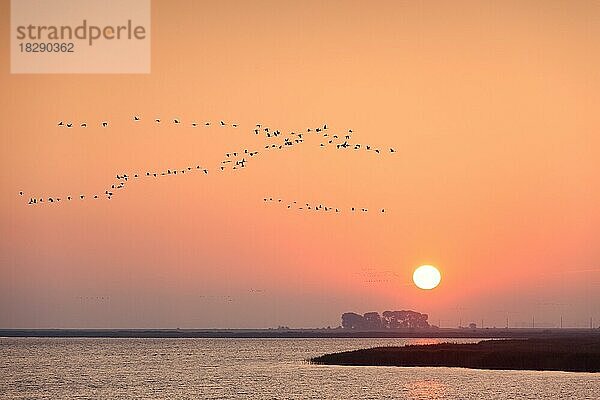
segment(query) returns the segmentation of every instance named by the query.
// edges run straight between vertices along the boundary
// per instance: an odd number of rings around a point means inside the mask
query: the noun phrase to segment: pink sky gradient
[[[412,309],[430,314],[430,323],[452,326],[473,322],[504,327],[507,314],[514,326],[529,326],[534,315],[538,326],[558,326],[562,314],[565,326],[588,326],[590,317],[600,323],[600,4],[591,1],[423,2],[223,2],[175,1],[152,3],[152,73],[147,75],[10,75],[9,52],[9,1],[0,1],[0,129],[0,328],[234,327],[303,327],[338,326],[340,313]],[[263,146],[251,131],[257,122],[285,132],[328,124],[332,132],[355,131],[355,141],[398,150],[394,155],[321,149],[314,143],[284,151],[265,152],[240,172],[219,174],[216,168],[226,151]],[[101,191],[121,171],[180,168],[199,163],[212,170],[209,174],[133,183],[112,199],[28,207],[27,194],[45,195]],[[368,215],[309,213],[263,204],[263,197],[369,208]],[[437,289],[423,292],[411,284],[412,271],[421,264],[437,265],[443,278]],[[189,128],[190,120],[238,121],[240,128]],[[86,130],[57,128],[59,119],[96,123]],[[159,116],[166,121],[178,117],[189,125],[178,127],[150,122]],[[393,277],[390,282],[367,282],[365,271]],[[102,120],[111,121],[109,130],[96,126]],[[131,122],[132,115],[143,116],[139,124]]]

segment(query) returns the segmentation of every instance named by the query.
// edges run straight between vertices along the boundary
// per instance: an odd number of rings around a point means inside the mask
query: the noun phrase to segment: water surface
[[[372,347],[449,341],[459,343],[477,341],[481,339],[169,339],[18,338],[0,338],[0,399],[385,399],[547,399],[552,398],[597,399],[600,391],[600,374],[553,372],[472,370],[459,368],[399,367],[365,367],[312,365],[306,362],[308,358],[330,352]]]

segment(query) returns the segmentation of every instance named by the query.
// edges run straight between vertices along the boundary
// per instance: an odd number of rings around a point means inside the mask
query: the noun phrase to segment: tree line
[[[410,310],[403,310],[399,311],[384,311],[381,315],[377,312],[368,312],[362,315],[352,312],[347,312],[341,315],[342,323],[342,328],[346,329],[365,330],[391,329],[410,328],[427,328],[431,327],[427,320],[429,315]]]

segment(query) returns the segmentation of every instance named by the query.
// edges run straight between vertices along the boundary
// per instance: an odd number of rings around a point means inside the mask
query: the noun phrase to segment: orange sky
[[[594,1],[418,2],[246,2],[152,1],[152,72],[148,75],[11,75],[9,55],[9,0],[0,0],[0,183],[0,327],[200,327],[337,326],[341,312],[412,308],[429,314],[431,323],[453,326],[470,321],[503,327],[508,313],[513,324],[557,325],[561,314],[568,326],[588,326],[590,316],[600,323],[600,52],[600,6]],[[320,149],[317,139],[286,151],[262,152],[245,170],[219,174],[216,168],[225,152],[264,145],[251,131],[257,122],[287,132],[326,124],[332,132],[355,131],[354,141],[398,150],[394,155]],[[112,199],[30,207],[18,192],[43,195],[103,192],[116,173],[186,167],[200,163],[212,170],[208,176],[196,175],[133,183]],[[309,213],[263,204],[263,197],[370,208],[367,215]],[[421,291],[410,284],[413,269],[424,262],[440,267],[443,283],[433,291]],[[190,120],[238,121],[240,128],[190,128]],[[89,121],[88,130],[56,128],[58,120]],[[187,126],[155,125],[150,120],[180,118]],[[368,282],[367,275],[389,278],[390,282]],[[96,126],[100,120],[110,120],[110,130]],[[143,118],[136,126],[131,120],[134,114]],[[371,212],[385,206],[386,214]]]

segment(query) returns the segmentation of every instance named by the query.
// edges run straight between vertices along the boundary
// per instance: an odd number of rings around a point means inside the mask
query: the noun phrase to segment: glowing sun
[[[441,280],[441,275],[438,269],[431,265],[423,265],[417,268],[416,268],[413,274],[413,280],[417,287],[428,290],[434,288],[438,286]]]

